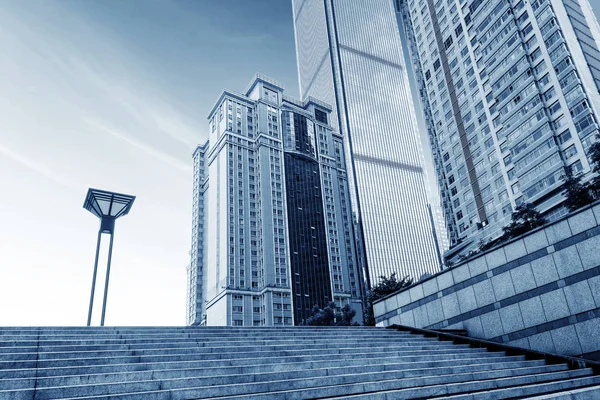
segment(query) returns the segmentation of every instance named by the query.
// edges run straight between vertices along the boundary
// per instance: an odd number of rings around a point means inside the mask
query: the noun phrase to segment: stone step
[[[39,337],[59,337],[64,338],[128,336],[133,337],[152,337],[175,336],[185,336],[189,335],[200,336],[226,336],[253,337],[269,335],[277,335],[286,337],[293,336],[310,336],[315,337],[321,335],[325,335],[334,331],[330,330],[309,330],[281,331],[275,329],[266,331],[241,331],[237,332],[223,331],[209,331],[193,330],[171,331],[154,331],[146,332],[124,331],[88,332],[38,332],[0,331],[0,338],[7,340],[6,338],[31,339],[36,339]],[[353,331],[345,330],[334,334],[349,336],[357,335],[368,336],[379,336],[384,335],[400,337],[401,336],[410,337],[410,334],[401,332],[398,336],[392,331],[359,330]]]
[[[269,327],[253,327],[247,326],[243,327],[225,326],[168,326],[164,327],[148,326],[134,326],[130,327],[122,326],[108,326],[102,327],[98,326],[86,327],[51,327],[14,327],[0,327],[0,332],[12,332],[16,331],[39,332],[66,332],[70,333],[77,332],[91,333],[100,332],[125,331],[134,332],[169,331],[207,331],[244,332],[250,331],[254,332],[271,331],[285,332],[290,331],[296,332],[301,331],[332,331],[336,332],[349,331],[386,331],[386,329],[381,327],[365,326],[291,326]],[[406,332],[397,332],[403,334],[411,334]]]
[[[194,378],[203,381],[201,385],[215,385],[229,383],[242,383],[286,379],[329,376],[356,373],[370,373],[390,371],[404,371],[403,377],[430,375],[437,373],[439,367],[431,366],[424,368],[411,368],[415,363],[394,363],[352,366],[343,366],[327,367],[315,366],[309,363],[300,363],[296,364],[282,364],[276,370],[264,371],[252,367],[218,368],[208,369],[204,368],[188,369],[139,371],[115,373],[30,378],[0,379],[0,390],[53,387],[140,381]],[[444,366],[444,372],[450,374],[505,369],[530,368],[546,366],[543,360],[531,360],[516,362],[495,362],[486,364],[478,363],[459,366]]]
[[[42,352],[52,352],[122,350],[140,350],[163,349],[171,349],[195,347],[217,347],[248,346],[249,340],[233,341],[197,341],[175,342],[167,342],[144,344],[123,344],[125,343],[113,344],[87,345],[83,344],[49,346],[45,345],[39,346],[20,346],[0,347],[0,354],[13,353]],[[371,340],[367,342],[363,340],[305,340],[301,341],[295,340],[259,340],[250,342],[256,347],[261,346],[298,345],[299,346],[322,346],[326,347],[333,346],[356,345],[363,346],[377,344],[388,344],[393,343],[400,347],[407,347],[416,344],[420,346],[445,347],[451,347],[455,345],[451,342],[445,342],[416,340],[412,342],[401,342],[399,344],[392,340],[387,339],[381,340]]]
[[[543,382],[575,378],[588,375],[592,372],[586,370],[547,372],[529,375],[521,375],[527,371],[507,370],[477,372],[464,374],[434,375],[420,377],[383,379],[352,374],[314,379],[296,379],[292,380],[263,382],[252,384],[175,388],[164,390],[142,391],[117,394],[68,397],[59,397],[63,399],[93,399],[106,398],[122,400],[178,400],[218,398],[223,399],[254,399],[252,400],[326,398],[370,391],[397,389],[395,399],[410,398],[430,398],[440,393],[440,388],[450,387],[458,393],[466,393],[487,388],[489,382],[504,381],[511,382]],[[28,391],[12,391],[17,393]],[[478,378],[483,380],[471,381]]]
[[[227,399],[261,400],[278,399],[291,400],[313,398],[378,399],[399,399],[418,398],[429,399],[444,395],[461,394],[468,396],[475,392],[502,387],[518,386],[519,387],[539,383],[557,381],[570,381],[583,377],[590,377],[593,372],[589,369],[580,369],[536,374],[532,375],[520,375],[513,370],[503,370],[492,373],[486,372],[461,375],[462,374],[432,376],[415,378],[390,380],[380,380],[363,383],[335,385],[329,385],[318,387],[276,391],[269,389],[262,393],[239,395],[221,396],[218,398]],[[184,390],[173,390],[170,399],[177,400],[200,398],[216,398],[208,393],[201,394],[202,389],[195,388]],[[144,398],[150,400],[161,400],[166,398],[154,395],[134,393],[113,397],[120,400],[135,400]],[[511,397],[489,397],[487,399],[507,398]],[[502,373],[510,374],[502,376]]]
[[[529,397],[530,400],[600,400],[600,387],[595,386],[577,389],[573,389],[559,392],[560,393],[555,393],[537,396]]]
[[[256,338],[242,337],[237,336],[233,337],[228,337],[224,335],[218,335],[207,337],[192,335],[177,337],[157,337],[135,338],[115,336],[111,338],[97,338],[83,337],[76,339],[49,339],[41,338],[32,340],[30,339],[0,340],[0,347],[51,345],[95,344],[154,343],[160,343],[168,341],[224,341],[228,340],[243,341],[252,341],[256,339],[263,340],[279,340],[283,337],[279,335],[261,336]],[[344,340],[359,340],[366,341],[374,338],[379,340],[388,339],[399,343],[403,342],[410,343],[416,340],[429,341],[438,341],[434,338],[427,338],[418,336],[410,337],[396,337],[392,335],[372,336],[351,335],[347,336],[336,336],[337,339]],[[298,341],[309,340],[314,340],[316,336],[290,336]]]
[[[291,388],[308,388],[329,385],[341,385],[354,384],[382,380],[417,379],[419,375],[407,377],[405,371],[394,371],[354,373],[336,375],[301,377],[279,377],[275,380],[268,380],[239,383],[230,382],[226,380],[220,383],[216,382],[209,382],[205,379],[199,378],[172,379],[166,380],[153,380],[92,385],[82,385],[66,387],[36,388],[36,400],[55,399],[59,397],[70,397],[95,396],[132,393],[150,391],[165,391],[163,398],[170,398],[168,391],[177,390],[192,390],[196,393],[202,393],[202,396],[212,397],[249,394],[250,393],[261,393],[267,390],[283,390]],[[538,367],[532,367],[517,369],[453,374],[454,382],[479,376],[508,377],[542,374],[569,370],[566,365],[546,365]],[[436,372],[429,371],[430,382],[435,382],[446,378],[436,378]],[[182,395],[180,391],[174,398],[193,398],[188,394]],[[22,391],[17,389],[17,393]]]
[[[469,348],[468,345],[457,346],[432,344],[420,344],[399,346],[385,342],[372,342],[367,345],[361,344],[341,344],[333,343],[325,347],[321,345],[300,345],[256,346],[220,347],[205,347],[201,346],[189,347],[134,349],[127,348],[121,349],[70,351],[63,352],[51,351],[4,353],[0,353],[0,361],[54,360],[63,359],[83,358],[147,356],[154,355],[158,356],[169,355],[212,354],[248,353],[255,353],[257,348],[262,352],[290,352],[313,351],[334,353],[338,351],[354,351],[358,348],[376,351],[393,350],[413,352],[418,351],[449,351]],[[485,351],[483,348],[478,351]]]
[[[594,400],[600,398],[600,387],[588,387],[592,385],[600,385],[600,376],[589,376],[587,377],[577,377],[570,379],[561,380],[556,382],[546,382],[540,381],[538,383],[516,387],[504,387],[496,389],[468,395],[460,395],[441,397],[438,399],[467,400],[476,400],[499,399],[517,398],[538,399],[542,398],[557,399],[567,395],[563,392],[569,392],[579,388],[584,387],[579,394],[580,397],[572,397],[570,396],[565,398],[575,398],[589,400]],[[551,393],[551,395],[538,396],[547,393]],[[557,397],[547,397],[549,396],[559,396]]]
[[[191,369],[201,369],[210,374],[226,373],[224,374],[271,372],[293,368],[324,368],[341,366],[358,366],[381,364],[396,364],[400,363],[411,368],[431,368],[436,367],[443,368],[453,366],[464,366],[474,364],[488,364],[525,361],[525,356],[486,357],[491,353],[477,353],[470,355],[466,355],[462,358],[436,357],[423,361],[408,362],[404,359],[386,354],[365,358],[354,355],[342,355],[333,360],[329,357],[323,357],[318,360],[303,360],[299,358],[277,358],[265,360],[247,359],[241,359],[234,363],[229,360],[209,361],[194,361],[182,362],[125,364],[39,368],[4,370],[0,370],[0,379],[83,375],[136,372],[143,371],[167,371]]]
[[[334,356],[342,355],[359,358],[379,357],[383,355],[399,357],[407,361],[419,361],[443,355],[447,358],[459,358],[474,354],[476,349],[466,349],[462,350],[456,349],[433,351],[423,351],[416,354],[407,354],[403,351],[397,351],[391,347],[379,349],[358,349],[362,353],[358,353],[356,348],[344,349],[299,350],[285,351],[257,351],[241,353],[230,353],[222,354],[218,353],[200,354],[170,354],[164,355],[142,356],[98,357],[62,359],[31,360],[23,361],[0,361],[0,370],[30,368],[50,368],[76,366],[105,365],[115,364],[180,362],[195,361],[202,361],[206,362],[217,361],[235,362],[241,359],[260,361],[271,361],[275,359],[293,359],[305,361],[313,361]],[[504,357],[504,352],[490,353],[480,351],[481,355],[487,357]]]

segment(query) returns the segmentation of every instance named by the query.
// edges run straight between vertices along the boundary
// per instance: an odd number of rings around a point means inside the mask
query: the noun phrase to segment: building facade
[[[452,245],[464,246],[465,251],[474,248],[483,240],[494,239],[502,234],[502,227],[508,224],[515,208],[524,202],[533,203],[550,221],[564,215],[562,181],[567,167],[574,172],[587,174],[591,169],[585,153],[597,134],[600,108],[600,30],[588,0],[533,0],[529,1],[465,0],[436,1],[396,0],[397,10],[402,16],[403,27],[409,40],[412,58],[421,96]]]
[[[331,123],[345,138],[353,208],[356,214],[366,263],[368,285],[375,284],[381,275],[389,276],[393,273],[419,278],[423,274],[438,271],[440,265],[428,205],[422,149],[392,0],[292,0],[301,97],[314,96],[332,104]]]
[[[257,75],[243,94],[227,90],[219,98],[209,116],[209,142],[194,152],[194,210],[195,214],[189,282],[188,323],[195,321],[208,325],[263,326],[300,324],[310,316],[313,305],[323,307],[333,300],[339,308],[349,303],[357,312],[357,319],[362,321],[361,282],[352,227],[351,208],[342,137],[329,125],[331,106],[309,97],[304,103],[285,96],[281,84],[265,76]],[[203,218],[203,224],[195,221]]]

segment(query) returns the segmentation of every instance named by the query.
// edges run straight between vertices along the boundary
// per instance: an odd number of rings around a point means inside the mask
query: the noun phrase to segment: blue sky
[[[157,1],[150,0],[50,1],[0,1],[0,186],[0,325],[78,325],[86,322],[98,221],[81,207],[89,186],[137,195],[136,202],[130,214],[117,222],[106,324],[124,325],[180,325],[185,323],[186,269],[189,259],[191,212],[191,154],[197,144],[206,140],[206,115],[224,87],[241,91],[257,70],[277,78],[294,97],[298,93],[290,2],[281,0]],[[94,322],[98,322],[101,297],[97,295]],[[104,282],[104,267],[100,268],[98,282]]]
[[[206,116],[223,87],[241,91],[255,72],[261,71],[284,83],[289,95],[298,95],[290,0],[201,0],[191,1],[127,0],[75,1],[0,0],[0,305],[0,325],[83,325],[86,319],[98,221],[81,208],[88,186],[137,195],[137,200],[130,214],[117,222],[106,324],[111,325],[182,325],[185,321],[186,269],[189,259],[191,212],[191,154],[197,144],[206,140]],[[94,323],[98,322],[102,296],[97,296]],[[105,260],[102,256],[98,282],[103,283]],[[597,14],[600,10],[600,0],[591,0]]]

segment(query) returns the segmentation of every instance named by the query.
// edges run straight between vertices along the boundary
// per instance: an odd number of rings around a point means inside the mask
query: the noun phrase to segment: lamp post
[[[94,268],[93,275],[87,325],[90,327],[94,297],[101,238],[102,233],[106,233],[110,234],[110,240],[103,300],[101,322],[100,326],[104,326],[107,297],[114,235],[115,224],[115,220],[120,217],[128,214],[135,199],[135,196],[111,192],[89,188],[83,207],[100,219],[100,228],[98,234]]]

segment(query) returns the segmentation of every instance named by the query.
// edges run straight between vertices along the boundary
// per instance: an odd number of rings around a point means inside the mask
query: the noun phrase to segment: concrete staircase
[[[238,328],[234,327],[94,328],[0,328],[0,400],[77,399],[108,399],[131,400],[224,398],[229,399],[296,399],[319,398],[393,399],[418,398],[471,399],[537,398],[544,399],[600,399],[600,378],[589,368],[570,369],[567,364],[548,364],[543,360],[528,360],[523,356],[506,354],[418,335],[379,328],[349,327]]]

